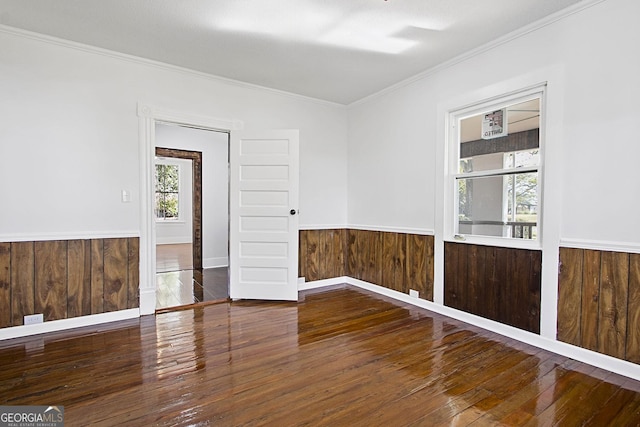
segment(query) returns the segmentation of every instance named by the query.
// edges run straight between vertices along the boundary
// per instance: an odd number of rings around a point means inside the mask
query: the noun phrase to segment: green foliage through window
[[[155,176],[155,214],[157,219],[174,220],[178,219],[179,213],[179,165],[157,164]]]

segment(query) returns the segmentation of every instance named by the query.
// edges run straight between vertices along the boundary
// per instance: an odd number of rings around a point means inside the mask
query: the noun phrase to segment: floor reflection
[[[203,302],[223,300],[228,298],[228,268],[225,267],[199,270],[185,270],[157,273],[156,278],[157,300],[156,309],[161,309]]]

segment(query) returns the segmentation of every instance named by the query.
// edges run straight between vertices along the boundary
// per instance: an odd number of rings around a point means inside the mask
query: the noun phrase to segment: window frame
[[[449,110],[447,116],[448,123],[447,160],[445,187],[446,210],[444,220],[444,241],[463,242],[474,244],[531,249],[541,249],[544,228],[543,219],[544,204],[543,200],[544,186],[544,167],[546,154],[544,132],[546,124],[546,84],[541,84],[518,90],[475,102],[462,107]],[[537,166],[530,166],[513,169],[504,168],[463,173],[459,173],[460,151],[460,124],[462,120],[484,113],[537,98],[540,106],[539,131],[539,161]],[[528,172],[537,172],[537,239],[526,239],[510,237],[480,235],[459,233],[459,204],[458,181],[465,178],[477,178],[495,176],[506,176]]]

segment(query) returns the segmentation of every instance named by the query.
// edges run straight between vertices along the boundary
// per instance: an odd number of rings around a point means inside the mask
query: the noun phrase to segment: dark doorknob
[[[290,212],[291,215],[294,215],[298,212],[294,209],[291,209]]]

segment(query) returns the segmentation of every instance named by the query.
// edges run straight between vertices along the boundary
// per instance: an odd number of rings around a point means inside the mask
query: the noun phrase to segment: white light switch
[[[121,196],[122,200],[122,202],[127,203],[131,201],[131,195],[129,190],[122,190]]]

